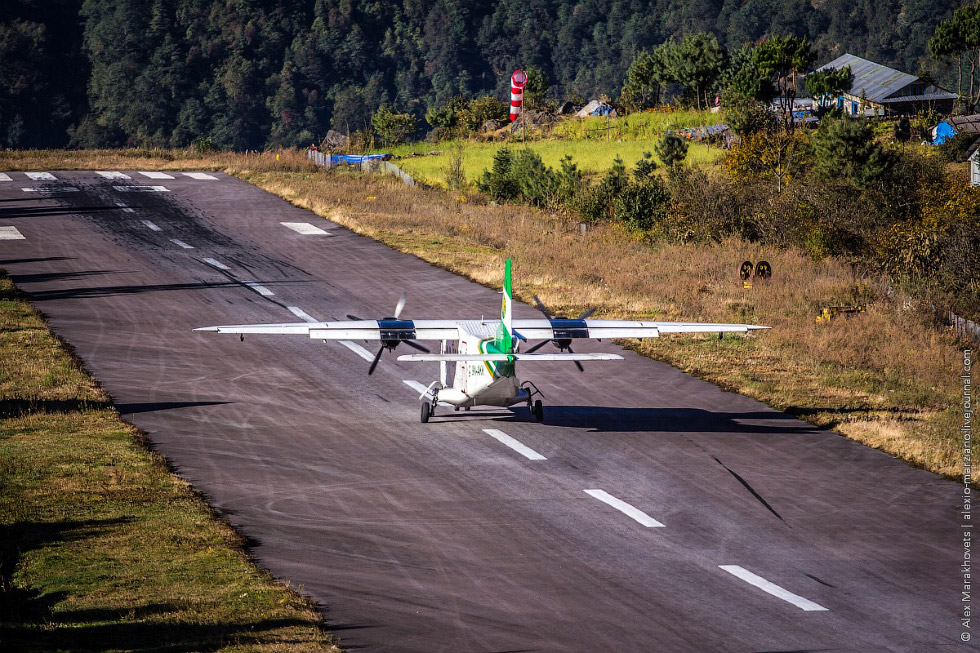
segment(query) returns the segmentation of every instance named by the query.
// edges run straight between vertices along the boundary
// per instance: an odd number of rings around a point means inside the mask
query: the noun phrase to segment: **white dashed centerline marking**
[[[254,281],[242,281],[241,283],[249,288],[254,291],[263,296],[274,296],[273,292],[267,288]]]
[[[105,178],[112,179],[130,180],[132,178],[130,176],[118,171],[96,171],[96,175],[97,174]]]
[[[179,239],[170,239],[171,242],[175,244],[184,249],[194,249],[194,247]]]
[[[163,186],[113,186],[114,190],[121,192],[170,192],[169,189]]]
[[[12,181],[12,179],[8,174],[4,173],[0,173],[0,181]]]
[[[230,268],[219,261],[213,258],[203,258],[202,261],[211,266],[221,270],[229,270]]]
[[[296,316],[305,321],[309,323],[318,323],[319,321],[298,307],[294,306],[291,306],[287,309]]]
[[[53,174],[46,172],[25,172],[26,176],[32,180],[39,181],[56,181],[57,179]]]
[[[584,491],[591,496],[616,509],[625,514],[645,527],[664,527],[664,525],[635,507],[615,497],[600,489],[589,489]]]
[[[543,456],[512,437],[496,429],[483,429],[483,431],[498,441],[524,456],[530,460],[548,460]]]
[[[814,602],[799,596],[737,565],[721,565],[718,567],[729,573],[764,591],[769,594],[788,602],[805,611],[828,611],[828,609]]]
[[[312,224],[307,223],[285,222],[281,222],[280,224],[298,233],[305,235],[330,235],[328,232]]]
[[[206,173],[196,172],[185,172],[181,174],[197,180],[217,180],[217,178],[211,175]]]
[[[116,202],[116,206],[120,208],[122,210],[127,213],[135,213],[135,210],[129,207],[124,203],[118,202]]]
[[[412,380],[403,380],[403,383],[415,390],[421,395],[427,391],[427,387],[419,382]],[[451,407],[450,404],[442,402],[438,402],[439,406],[447,407]],[[368,352],[364,352],[369,354],[368,355],[373,362],[374,356]]]
[[[140,171],[139,174],[151,179],[164,179],[171,180],[176,178],[171,175],[162,172],[148,171]]]
[[[0,226],[0,240],[21,240],[26,238],[16,227],[10,226]]]
[[[154,232],[159,232],[163,229],[157,225],[149,220],[141,220],[142,224],[143,224]]]

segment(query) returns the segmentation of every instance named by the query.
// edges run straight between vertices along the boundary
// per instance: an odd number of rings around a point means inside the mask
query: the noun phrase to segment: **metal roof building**
[[[932,108],[942,112],[950,112],[957,95],[938,87],[916,76],[849,54],[845,54],[822,66],[818,70],[843,68],[849,65],[853,78],[852,87],[837,99],[837,106],[852,114],[857,114],[862,110],[860,106],[862,94],[867,107],[882,115],[912,113],[920,109]]]

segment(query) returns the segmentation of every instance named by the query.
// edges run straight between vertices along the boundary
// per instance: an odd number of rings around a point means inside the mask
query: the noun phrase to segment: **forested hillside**
[[[968,1],[885,0],[415,0],[388,2],[361,0],[156,0],[141,3],[112,0],[4,0],[0,13],[0,145],[7,147],[48,146],[183,146],[202,138],[217,147],[239,149],[308,143],[332,128],[347,132],[362,128],[382,102],[418,115],[456,95],[506,94],[507,75],[516,66],[535,66],[544,72],[555,98],[587,98],[603,92],[616,98],[633,57],[671,38],[708,30],[731,50],[770,34],[808,35],[823,63],[846,51],[913,72],[928,70],[939,79],[951,79],[952,69],[929,58],[927,43],[939,22]]]

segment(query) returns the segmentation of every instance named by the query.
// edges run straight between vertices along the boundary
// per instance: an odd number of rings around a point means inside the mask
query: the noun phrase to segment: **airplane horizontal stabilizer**
[[[583,361],[620,360],[624,358],[618,354],[604,353],[564,353],[542,354],[528,354],[516,353],[514,354],[408,354],[399,356],[398,361],[488,361],[495,362],[520,361]]]

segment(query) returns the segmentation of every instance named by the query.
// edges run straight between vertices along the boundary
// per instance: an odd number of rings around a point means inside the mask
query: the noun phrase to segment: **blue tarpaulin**
[[[331,154],[330,156],[331,164],[335,165],[343,163],[360,165],[363,161],[380,160],[386,160],[391,158],[392,154],[367,154],[363,155],[343,154]]]

